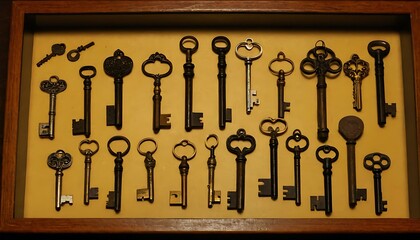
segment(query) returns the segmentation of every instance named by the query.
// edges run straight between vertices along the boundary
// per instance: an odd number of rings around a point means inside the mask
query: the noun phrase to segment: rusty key
[[[141,155],[145,156],[145,158],[144,163],[146,168],[147,174],[147,188],[137,189],[137,201],[143,201],[147,200],[151,203],[155,202],[154,201],[154,169],[156,165],[156,161],[153,157],[153,154],[156,152],[157,148],[157,144],[155,140],[151,138],[143,138],[139,143],[137,149],[140,154]],[[152,143],[152,147],[149,150],[145,151],[141,149],[142,145],[146,145],[148,143]],[[143,146],[144,149],[148,146]]]

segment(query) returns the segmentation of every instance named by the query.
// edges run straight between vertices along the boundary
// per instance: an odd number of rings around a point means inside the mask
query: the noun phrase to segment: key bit
[[[53,57],[55,56],[59,56],[64,54],[66,49],[66,45],[63,43],[59,43],[57,44],[53,44],[51,48],[51,53],[46,55],[43,59],[36,64],[37,66],[38,67],[39,67],[48,61]]]
[[[157,148],[157,144],[155,140],[151,138],[143,138],[139,143],[137,149],[140,155],[145,156],[144,164],[147,171],[147,188],[137,189],[137,201],[146,201],[146,200],[153,204],[154,201],[154,172],[153,172],[156,165],[156,161],[153,157],[153,154],[156,152]],[[143,145],[149,144],[147,143],[151,143],[153,145],[150,150],[145,151],[141,149]]]
[[[55,152],[50,154],[47,159],[47,164],[48,166],[56,171],[55,176],[56,176],[55,181],[55,207],[56,211],[60,211],[62,205],[67,203],[71,205],[73,203],[72,196],[70,195],[62,195],[62,189],[63,171],[68,168],[72,165],[72,156],[64,151],[60,149]]]

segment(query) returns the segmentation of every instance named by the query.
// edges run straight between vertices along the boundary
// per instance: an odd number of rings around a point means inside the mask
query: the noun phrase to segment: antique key
[[[73,204],[73,200],[71,195],[62,195],[62,190],[63,170],[64,170],[68,168],[72,165],[72,158],[70,154],[65,152],[64,151],[60,149],[53,153],[52,153],[48,156],[47,163],[49,167],[55,170],[56,170],[55,177],[56,175],[55,182],[55,210],[60,211],[62,204],[63,206],[66,202],[67,203],[71,205]]]
[[[339,122],[339,132],[346,141],[347,149],[347,160],[348,182],[349,205],[352,209],[357,205],[357,201],[366,200],[367,196],[367,192],[366,189],[356,189],[356,169],[355,165],[356,157],[355,149],[356,141],[360,138],[362,134],[364,129],[364,125],[362,120],[356,116],[347,116],[342,118]]]
[[[342,68],[342,64],[341,60],[336,57],[334,52],[330,49],[326,47],[324,42],[320,40],[316,42],[316,43],[314,48],[308,51],[306,58],[301,61],[300,67],[301,71],[305,74],[309,76],[317,75],[318,82],[317,83],[317,111],[318,131],[317,135],[319,141],[323,142],[327,141],[328,137],[329,130],[327,127],[326,90],[327,85],[326,82],[326,76],[335,77],[340,73]],[[318,44],[322,44],[319,46]]]
[[[84,87],[84,119],[79,119],[77,122],[74,118],[72,121],[72,130],[73,135],[79,135],[83,134],[88,138],[90,137],[91,131],[91,89],[92,91],[91,83],[92,85],[91,78],[92,78],[96,76],[96,68],[93,66],[84,66],[80,68],[79,72],[80,76],[84,79],[83,83]]]
[[[107,109],[107,126],[116,126],[117,130],[122,128],[122,124],[123,108],[122,110],[123,102],[123,77],[127,76],[132,70],[133,66],[133,62],[131,58],[125,55],[121,50],[117,49],[112,56],[107,58],[104,62],[104,70],[106,74],[114,78],[115,91],[114,95],[115,99],[115,106],[108,105],[106,109]]]
[[[115,165],[114,170],[114,191],[109,191],[108,196],[107,194],[108,200],[106,203],[106,209],[114,209],[116,213],[120,212],[121,208],[122,185],[123,162],[123,157],[129,153],[130,147],[130,141],[126,137],[122,136],[114,136],[109,139],[107,146],[108,146],[108,150],[110,154],[116,157],[114,161]],[[119,151],[115,152],[111,147],[111,144],[117,141],[124,141],[127,146],[123,152]]]
[[[49,123],[39,123],[39,136],[43,138],[47,137],[52,140],[54,137],[55,122],[56,108],[56,102],[57,94],[63,92],[67,87],[67,83],[63,80],[56,76],[50,76],[49,80],[45,80],[40,83],[40,89],[44,92],[48,93],[50,98],[49,101]]]
[[[389,104],[385,102],[385,97],[384,74],[384,64],[383,59],[388,55],[390,50],[390,46],[388,42],[381,40],[371,41],[368,45],[368,51],[371,56],[375,58],[375,70],[376,86],[377,104],[377,108],[378,126],[383,127],[386,123],[386,116],[390,115],[395,118],[396,114],[396,103]]]
[[[307,137],[301,134],[301,132],[299,129],[295,129],[292,135],[287,138],[286,143],[286,147],[289,151],[294,153],[294,186],[283,186],[284,193],[283,200],[295,200],[296,205],[299,206],[301,205],[301,188],[300,161],[301,157],[300,154],[308,149],[309,145],[309,141]],[[291,142],[292,140],[297,143],[303,140],[304,144],[302,146],[298,145],[298,144],[292,147]]]
[[[142,71],[146,76],[154,79],[154,83],[153,110],[153,132],[158,133],[160,129],[170,129],[171,125],[169,121],[171,114],[161,114],[161,102],[162,98],[161,94],[161,79],[170,75],[172,71],[172,63],[167,59],[165,55],[157,52],[149,56],[147,60],[143,62],[142,67]],[[160,63],[168,65],[169,68],[167,72],[162,74],[159,73],[155,74],[149,73],[146,69],[146,65],[156,63],[154,62],[159,61]]]
[[[43,59],[36,64],[38,66],[36,67],[40,67],[43,64],[51,59],[52,57],[62,55],[64,54],[66,49],[66,45],[64,43],[61,43],[57,44],[53,44],[51,48],[51,53],[46,55]]]
[[[259,190],[258,197],[270,197],[275,201],[278,197],[278,159],[277,155],[278,145],[278,141],[277,137],[285,133],[288,127],[287,123],[284,119],[280,118],[267,118],[262,120],[259,126],[261,132],[266,135],[270,136],[269,144],[270,150],[270,179],[258,179],[258,182],[263,183],[258,186]],[[279,124],[281,126],[274,126]]]
[[[219,190],[214,190],[214,174],[217,163],[215,154],[215,150],[218,145],[219,141],[218,140],[218,136],[215,134],[210,134],[206,139],[205,144],[206,148],[211,151],[210,152],[210,157],[209,157],[207,162],[208,168],[208,186],[207,184],[208,192],[208,208],[212,208],[213,204],[220,204],[221,202],[221,191]]]
[[[92,156],[98,152],[99,148],[99,144],[96,140],[92,140],[86,139],[80,142],[79,146],[79,150],[81,154],[85,156],[85,162],[84,160],[85,165],[84,174],[84,203],[85,205],[89,205],[89,200],[92,199],[98,199],[98,187],[95,187],[91,188],[90,185],[91,170]],[[92,145],[93,149],[83,147],[84,145],[88,145],[86,146]]]
[[[386,206],[387,202],[382,199],[381,176],[382,170],[387,170],[390,166],[391,162],[390,158],[386,155],[378,152],[374,152],[365,156],[364,161],[364,167],[368,170],[373,172],[374,178],[375,205],[375,211],[376,215],[380,215],[387,210]]]
[[[254,105],[259,105],[260,103],[259,99],[256,97],[257,93],[256,90],[251,90],[251,66],[253,61],[259,59],[261,56],[263,52],[262,46],[258,43],[254,42],[252,38],[247,38],[244,42],[240,42],[236,47],[236,55],[239,59],[244,60],[246,69],[246,114],[250,114],[252,109]],[[240,48],[244,48],[249,52],[253,50],[254,48],[258,49],[258,53],[254,56],[245,56],[240,54],[239,51]]]
[[[361,89],[362,81],[369,73],[369,63],[359,58],[358,54],[353,54],[351,58],[352,59],[343,64],[343,70],[346,76],[348,76],[353,82],[353,108],[357,110],[357,111],[361,111],[362,109],[362,96]]]
[[[170,206],[180,206],[184,209],[187,208],[187,178],[189,170],[189,166],[188,161],[194,158],[196,154],[196,149],[195,145],[191,142],[187,140],[182,140],[181,142],[176,144],[173,149],[172,153],[176,159],[181,161],[179,167],[179,169],[181,177],[181,191],[170,191]],[[176,152],[179,146],[184,148],[188,147],[192,148],[193,152],[189,157],[184,154],[180,157]]]
[[[67,59],[72,62],[73,62],[77,61],[80,57],[80,52],[81,52],[89,48],[95,44],[94,42],[91,42],[86,45],[82,45],[76,48],[77,49],[70,50],[67,54]]]
[[[316,151],[316,157],[318,161],[322,162],[324,171],[323,170],[324,180],[324,196],[310,196],[311,211],[318,210],[324,210],[326,215],[330,215],[332,212],[332,182],[331,178],[332,174],[332,164],[337,160],[339,156],[339,152],[335,147],[327,145],[321,145]],[[332,155],[331,157],[328,155]]]
[[[191,36],[186,36],[181,39],[180,44],[179,43],[181,52],[185,53],[186,57],[186,62],[183,66],[184,70],[185,88],[185,127],[186,131],[190,131],[193,129],[203,129],[203,124],[201,118],[203,117],[203,113],[197,112],[193,112],[193,91],[194,65],[192,62],[192,56],[197,50],[199,45],[198,41],[195,37]],[[193,47],[187,47],[192,43]]]
[[[219,127],[221,130],[225,129],[226,122],[232,122],[232,109],[226,107],[226,69],[227,65],[226,60],[226,55],[229,51],[231,47],[230,41],[227,37],[223,36],[216,36],[212,41],[212,48],[214,53],[218,54],[218,62],[217,66],[219,71],[217,76],[219,82],[218,86],[219,108]]]
[[[236,134],[229,136],[226,142],[226,144],[228,151],[236,155],[236,188],[236,192],[232,191],[228,191],[228,205],[227,209],[232,210],[236,209],[239,213],[243,212],[245,205],[245,165],[247,160],[246,156],[254,151],[256,146],[256,142],[254,137],[250,135],[247,135],[245,129],[238,129]],[[232,141],[239,142],[249,142],[251,147],[243,147],[241,150],[238,145],[237,147],[232,146]]]
[[[276,58],[272,60],[269,64],[269,69],[272,74],[278,77],[277,81],[278,95],[278,118],[284,118],[285,112],[289,112],[290,110],[290,102],[285,102],[284,99],[285,75],[286,76],[290,75],[293,72],[294,68],[294,64],[292,60],[288,59],[283,52],[279,52]],[[277,71],[273,69],[276,64],[282,64],[282,61],[291,65],[291,69],[287,71],[283,69],[277,70]]]
[[[145,158],[144,163],[146,168],[147,174],[147,188],[137,189],[137,201],[143,201],[147,200],[151,203],[153,203],[154,199],[154,169],[156,165],[156,161],[153,157],[153,154],[156,152],[157,148],[157,144],[155,140],[151,138],[143,138],[139,143],[137,149],[140,154],[140,155],[145,156]],[[146,145],[147,142],[151,142],[153,145],[152,150],[142,151],[141,149],[142,145]]]

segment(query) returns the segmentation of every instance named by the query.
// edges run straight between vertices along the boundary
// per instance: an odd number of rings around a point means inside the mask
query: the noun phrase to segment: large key
[[[166,77],[170,75],[172,71],[172,63],[167,59],[165,55],[157,52],[149,56],[147,60],[143,62],[142,67],[142,71],[146,77],[150,77],[154,79],[154,83],[153,108],[153,132],[158,133],[162,127],[162,129],[171,129],[171,124],[169,121],[171,114],[161,114],[161,102],[162,98],[161,94],[161,79]],[[157,60],[162,64],[168,65],[168,71],[162,74],[158,73],[154,74],[147,71],[146,66],[150,64],[154,64]]]
[[[156,161],[153,157],[153,154],[156,152],[157,148],[157,144],[155,140],[151,138],[143,138],[139,143],[137,149],[140,154],[140,155],[145,156],[145,158],[144,162],[147,173],[147,188],[137,189],[137,201],[143,201],[147,200],[151,203],[155,202],[154,201],[154,169],[156,165]],[[141,150],[142,146],[142,145],[146,145],[148,143],[152,143],[153,145],[150,150],[145,151]],[[142,147],[145,148],[145,146]]]
[[[84,161],[85,165],[84,172],[84,203],[85,205],[89,205],[90,198],[91,199],[98,199],[98,187],[95,187],[91,188],[90,186],[91,170],[92,156],[98,152],[99,148],[99,144],[96,140],[92,140],[86,139],[80,142],[79,146],[79,150],[81,154],[85,156],[85,160]],[[88,148],[90,145],[94,147],[92,148]]]
[[[132,70],[133,66],[133,62],[131,58],[125,55],[121,50],[117,49],[114,53],[114,55],[106,59],[103,64],[105,73],[109,76],[113,77],[114,79],[115,90],[114,94],[115,106],[109,105],[106,107],[107,113],[107,126],[114,126],[118,129],[122,129],[123,109],[123,77],[127,76]]]
[[[218,145],[219,141],[218,140],[218,136],[215,134],[210,134],[206,139],[205,144],[206,148],[211,151],[210,152],[210,157],[209,157],[207,162],[208,168],[208,187],[207,185],[208,191],[208,208],[212,208],[213,204],[220,204],[221,202],[221,191],[219,190],[215,190],[214,187],[214,174],[217,163],[215,154],[215,150]]]
[[[56,171],[55,176],[55,210],[60,211],[62,205],[66,204],[67,203],[71,205],[73,204],[73,200],[71,195],[62,195],[62,190],[63,170],[64,170],[68,168],[72,165],[72,158],[70,154],[60,149],[55,152],[50,154],[48,157],[47,162],[48,166]]]
[[[245,165],[247,160],[246,156],[254,151],[256,147],[256,142],[254,137],[250,135],[247,135],[245,129],[238,129],[236,134],[232,135],[227,138],[226,144],[228,151],[236,155],[236,191],[228,191],[228,200],[227,198],[228,205],[227,210],[236,210],[240,213],[244,211],[245,205]],[[232,146],[232,142],[249,142],[251,147],[246,147],[244,146],[241,150],[238,145],[237,147]]]
[[[343,64],[343,70],[346,76],[348,76],[353,82],[353,108],[357,110],[357,111],[361,111],[362,109],[362,93],[361,89],[362,81],[369,73],[369,63],[359,58],[358,54],[353,54],[351,58],[352,59]]]
[[[84,87],[84,119],[79,119],[77,122],[74,118],[72,121],[72,131],[73,135],[79,135],[83,134],[88,138],[90,137],[91,131],[91,89],[92,91],[91,83],[92,85],[91,78],[92,78],[96,76],[96,68],[93,66],[83,66],[79,71],[80,76],[84,79],[83,83]]]
[[[51,48],[51,53],[46,55],[45,57],[36,64],[38,66],[36,67],[40,67],[43,64],[51,59],[52,57],[62,55],[64,54],[66,49],[66,45],[63,43],[59,43],[57,44],[53,44]]]
[[[317,114],[318,130],[317,135],[319,141],[323,142],[327,141],[329,132],[327,125],[327,115],[326,92],[326,77],[336,77],[340,73],[342,68],[342,64],[341,60],[336,57],[334,52],[330,49],[326,47],[324,42],[320,40],[316,42],[316,43],[314,48],[308,51],[306,58],[301,61],[300,67],[301,71],[309,77],[315,75],[317,76]],[[320,43],[322,45],[317,45]]]
[[[49,123],[39,123],[39,136],[43,138],[47,137],[52,140],[56,136],[54,135],[55,125],[56,103],[57,94],[63,92],[67,87],[65,80],[59,79],[59,76],[50,76],[49,80],[45,80],[41,82],[40,87],[41,90],[49,94]]]
[[[356,142],[361,136],[364,129],[364,125],[362,120],[356,116],[347,116],[342,118],[339,122],[339,132],[346,141],[347,149],[347,160],[348,182],[349,206],[353,208],[357,205],[357,201],[366,200],[367,196],[366,189],[356,189],[356,168],[355,164],[356,158],[355,148]]]

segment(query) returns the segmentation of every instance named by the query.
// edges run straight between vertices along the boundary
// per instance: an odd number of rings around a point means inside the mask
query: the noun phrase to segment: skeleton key
[[[386,206],[387,202],[382,199],[381,176],[382,170],[386,170],[390,167],[391,161],[387,155],[377,152],[369,154],[364,157],[364,167],[368,170],[372,171],[374,176],[374,181],[375,203],[375,211],[376,215],[380,215],[387,210]]]
[[[207,161],[208,169],[208,208],[212,208],[213,204],[220,204],[221,202],[221,191],[219,190],[214,190],[214,174],[217,163],[215,154],[215,150],[219,143],[218,138],[216,134],[210,134],[207,138],[205,142],[205,144],[206,148],[210,150],[210,156]],[[211,143],[214,142],[213,144]]]
[[[342,68],[342,64],[341,60],[336,57],[334,52],[330,49],[326,47],[324,42],[320,40],[316,42],[316,43],[314,48],[308,51],[306,58],[302,60],[300,67],[301,71],[309,77],[315,74],[317,75],[318,82],[317,83],[317,111],[318,131],[317,135],[319,141],[323,142],[327,141],[328,137],[329,130],[327,127],[326,88],[327,87],[326,80],[326,76],[335,77],[340,73]],[[321,42],[321,46],[317,45]]]
[[[72,125],[73,135],[79,135],[83,134],[88,138],[90,137],[91,131],[91,89],[92,91],[91,82],[92,84],[91,79],[92,78],[96,76],[96,68],[93,66],[83,66],[79,71],[80,76],[85,80],[83,81],[84,87],[84,119],[81,119],[77,121],[74,118],[72,121]]]
[[[185,53],[186,57],[186,62],[183,66],[184,70],[185,88],[185,127],[186,131],[190,131],[193,129],[203,129],[203,124],[201,118],[203,117],[203,113],[197,112],[192,112],[193,106],[192,107],[193,97],[193,91],[194,65],[192,62],[192,56],[197,50],[199,45],[198,41],[195,37],[191,36],[186,36],[181,39],[180,44],[179,43],[181,52]],[[192,47],[188,47],[189,43],[193,45]]]
[[[46,55],[43,59],[36,64],[38,66],[36,67],[40,67],[43,64],[51,59],[52,57],[62,55],[64,54],[66,49],[66,45],[64,43],[61,43],[57,44],[53,44],[51,48],[51,53]]]
[[[335,147],[327,145],[321,145],[316,151],[316,156],[318,160],[323,163],[323,167],[324,171],[323,170],[324,180],[324,196],[311,196],[310,199],[311,207],[311,211],[318,210],[324,210],[326,215],[330,215],[332,212],[332,182],[331,178],[332,172],[332,164],[337,160],[339,156],[339,152]],[[322,150],[323,154],[321,156],[320,154]],[[332,157],[328,156],[332,154]]]
[[[251,90],[251,66],[253,61],[259,59],[261,56],[263,52],[262,46],[258,43],[254,42],[252,38],[247,38],[244,42],[240,42],[236,47],[236,55],[239,59],[244,60],[246,68],[246,114],[250,114],[252,109],[254,105],[259,105],[260,103],[259,99],[255,97],[257,94],[256,90]],[[239,53],[239,48],[245,48],[248,52],[253,50],[254,48],[258,49],[258,53],[254,56],[244,56]]]
[[[270,179],[258,179],[258,182],[261,182],[263,184],[258,186],[259,190],[258,197],[270,197],[275,201],[278,197],[278,157],[277,159],[278,142],[277,137],[283,134],[287,131],[288,125],[287,127],[287,123],[284,119],[278,118],[275,119],[271,118],[267,118],[262,120],[259,127],[261,132],[266,135],[270,136],[269,144],[270,150]],[[274,126],[277,124],[281,125],[281,129],[279,126]]]
[[[122,128],[122,124],[123,108],[122,110],[123,102],[123,77],[127,76],[132,70],[133,66],[133,62],[131,58],[125,55],[121,50],[117,49],[112,56],[107,58],[104,62],[104,70],[106,74],[114,78],[115,91],[114,95],[115,99],[115,106],[110,106],[112,105],[107,106],[107,126],[116,126],[117,130]]]
[[[123,157],[129,152],[130,148],[130,141],[126,137],[122,136],[114,136],[109,139],[108,144],[108,150],[110,154],[116,157],[114,161],[115,165],[114,170],[114,191],[109,191],[108,196],[107,194],[108,200],[106,203],[106,209],[113,209],[116,213],[120,212],[121,208],[122,185],[123,162]],[[111,149],[111,144],[117,141],[124,141],[127,146],[125,151],[121,152],[121,151],[116,152]]]
[[[77,61],[80,57],[80,52],[81,52],[89,48],[95,44],[94,42],[91,42],[86,45],[82,45],[76,48],[77,49],[70,50],[67,54],[67,59],[72,62],[73,62]]]
[[[380,40],[376,40],[368,43],[368,51],[371,56],[375,58],[375,70],[376,86],[377,104],[377,108],[378,126],[383,127],[386,123],[386,118],[389,114],[393,117],[397,116],[396,115],[396,103],[389,104],[385,102],[385,98],[384,75],[384,64],[383,59],[388,55],[390,50],[390,46],[388,42]]]
[[[343,64],[343,70],[346,76],[348,76],[353,82],[353,108],[357,110],[357,111],[361,111],[362,109],[362,96],[361,89],[362,81],[369,73],[369,63],[359,58],[358,54],[353,54],[351,58],[352,59]]]
[[[142,71],[146,76],[154,79],[154,85],[153,108],[153,132],[158,133],[160,129],[170,129],[171,125],[169,121],[171,114],[161,114],[161,101],[162,99],[160,86],[161,84],[161,79],[170,75],[172,71],[172,63],[167,59],[165,55],[157,52],[150,56],[147,60],[143,62],[142,67]],[[169,68],[167,72],[162,74],[159,73],[155,74],[150,73],[146,71],[146,66],[149,64],[153,64],[157,61],[161,62],[160,63],[168,65]]]
[[[290,75],[293,72],[294,68],[294,64],[292,60],[288,59],[282,51],[277,54],[277,58],[273,59],[269,64],[269,69],[272,74],[278,77],[277,81],[278,95],[278,118],[284,118],[284,113],[287,112],[285,111],[290,112],[290,102],[285,102],[284,99],[285,75],[286,76]],[[291,69],[288,71],[284,71],[284,69],[281,69],[277,71],[273,69],[274,65],[280,63],[285,62],[291,65]]]
[[[137,201],[143,201],[147,200],[151,203],[155,202],[154,201],[154,169],[156,165],[156,161],[153,157],[153,154],[156,152],[157,148],[157,144],[155,140],[151,138],[143,138],[139,143],[137,149],[140,154],[140,155],[145,156],[145,158],[144,163],[146,168],[147,174],[147,188],[137,189]],[[142,151],[141,148],[142,145],[148,143],[146,142],[151,142],[154,146],[153,145],[152,150]]]
[[[236,209],[239,213],[243,212],[245,205],[245,165],[247,160],[246,156],[254,151],[256,146],[256,142],[254,137],[250,135],[247,135],[245,129],[238,129],[236,134],[229,136],[226,142],[226,144],[228,151],[236,155],[236,188],[236,192],[232,191],[228,191],[228,205],[227,209],[232,210]],[[249,142],[251,147],[243,147],[241,150],[238,146],[234,147],[232,145],[233,141]]]
[[[64,170],[68,168],[72,165],[72,158],[70,154],[65,152],[64,151],[60,149],[53,153],[52,153],[48,156],[47,163],[49,167],[55,170],[56,170],[55,177],[56,175],[55,182],[55,210],[60,211],[62,204],[63,206],[66,202],[67,203],[71,205],[73,204],[72,196],[70,195],[62,195],[62,190],[63,170]]]
[[[217,66],[219,71],[217,76],[219,82],[218,86],[219,106],[219,129],[224,130],[227,122],[232,122],[232,109],[226,107],[226,75],[227,77],[226,70],[227,65],[226,62],[226,55],[229,51],[231,47],[230,41],[227,37],[223,36],[216,36],[212,41],[212,48],[214,53],[218,54],[218,62]]]
[[[67,85],[65,81],[61,79],[60,80],[58,76],[52,76],[48,79],[50,80],[45,80],[41,82],[40,87],[40,89],[44,92],[48,93],[50,98],[49,101],[49,122],[47,123],[40,123],[39,126],[39,136],[43,138],[47,137],[52,140],[53,138],[54,140],[55,119],[56,111],[56,102],[57,94],[62,92],[66,89]]]
[[[289,136],[286,141],[286,147],[289,151],[294,153],[294,186],[283,186],[284,193],[283,200],[295,200],[296,205],[299,206],[301,205],[301,188],[300,161],[301,157],[300,154],[308,149],[309,145],[309,141],[307,137],[301,134],[301,132],[298,128],[293,131],[293,135]],[[299,145],[291,146],[290,143],[292,140],[297,143],[303,140],[304,144],[301,146]]]
[[[195,145],[191,142],[187,140],[182,140],[181,142],[175,145],[172,152],[175,158],[181,161],[179,167],[179,169],[181,177],[181,191],[170,191],[170,206],[180,206],[184,209],[187,208],[187,178],[189,170],[189,166],[188,161],[194,158],[196,154],[196,150]],[[183,147],[184,148],[188,147],[192,148],[193,152],[190,157],[189,157],[185,155],[180,156],[176,153],[176,149],[179,147]]]
[[[356,170],[355,163],[356,159],[355,154],[356,156],[355,150],[356,140],[360,138],[362,134],[364,129],[364,125],[362,120],[355,116],[347,116],[342,118],[339,122],[339,132],[346,141],[347,149],[347,160],[348,182],[349,205],[352,209],[357,205],[357,201],[366,200],[367,196],[367,192],[366,189],[356,189]]]
[[[85,139],[80,142],[79,146],[79,150],[81,154],[85,156],[85,162],[84,160],[85,165],[84,174],[84,203],[85,205],[89,205],[89,200],[92,199],[98,199],[98,187],[91,188],[90,185],[91,170],[92,156],[97,153],[99,149],[99,145],[97,141],[93,140]],[[85,145],[93,145],[93,149],[82,147]]]

